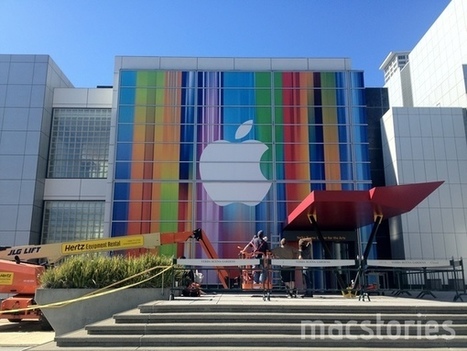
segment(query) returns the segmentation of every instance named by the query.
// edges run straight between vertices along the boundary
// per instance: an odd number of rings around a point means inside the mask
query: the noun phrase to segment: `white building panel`
[[[77,89],[75,88],[57,88],[54,92],[53,107],[56,108],[111,108],[112,104],[112,98],[113,90],[110,88],[96,88],[92,89],[84,88]]]
[[[467,44],[467,32],[465,28],[465,19],[467,15],[467,8],[464,0],[452,0],[445,10],[427,32],[411,52],[409,56],[411,68],[411,79],[414,102],[414,106],[439,106],[446,107],[462,106],[467,107],[463,68],[462,65],[467,62],[467,52],[465,48]]]
[[[463,109],[457,108],[415,108],[409,109],[393,108],[384,116],[382,123],[385,127],[394,123],[394,129],[398,131],[393,137],[398,148],[397,152],[385,152],[384,157],[391,157],[391,160],[385,160],[387,181],[395,179],[397,184],[442,180],[446,182],[415,209],[406,215],[407,223],[402,222],[405,247],[405,257],[411,259],[426,258],[440,258],[444,249],[439,252],[434,245],[434,240],[425,240],[417,248],[418,237],[415,232],[416,227],[424,239],[424,234],[432,235],[443,233],[463,233],[467,236],[465,229],[467,225],[463,196],[463,189],[467,184],[467,180],[464,176],[466,168],[465,163],[459,162],[456,157],[457,153],[467,154],[466,138],[465,134]],[[452,242],[456,237],[452,235],[445,235],[443,245],[446,249],[447,258],[456,256],[459,252],[463,257],[467,256],[467,247],[457,249],[451,252],[447,251],[457,246]],[[390,145],[387,141],[387,137],[383,134],[383,143],[390,151]],[[463,134],[462,137],[453,137],[454,131],[456,125],[456,134]],[[446,219],[441,218],[450,212]],[[437,243],[441,238],[437,237]],[[442,213],[439,208],[443,209]]]

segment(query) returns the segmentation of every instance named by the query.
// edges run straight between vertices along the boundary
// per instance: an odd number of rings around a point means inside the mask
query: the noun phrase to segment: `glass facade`
[[[162,231],[179,231],[203,228],[218,251],[220,257],[234,257],[238,254],[237,245],[250,240],[253,233],[261,229],[270,237],[279,234],[288,214],[313,190],[356,190],[369,189],[371,185],[367,129],[364,101],[363,73],[354,71],[324,72],[213,72],[186,71],[120,70],[117,121],[117,131],[112,226],[112,236]]]
[[[79,240],[98,239],[103,237],[104,231],[104,201],[45,201],[44,208],[42,235],[42,243],[46,244]]]
[[[109,141],[110,133],[111,109],[64,109],[60,108],[53,111],[53,115],[48,170],[48,178],[80,178],[84,179],[95,178],[107,178],[108,169]]]

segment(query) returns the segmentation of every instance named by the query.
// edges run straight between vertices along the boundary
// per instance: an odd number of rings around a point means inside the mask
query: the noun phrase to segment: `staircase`
[[[30,351],[129,350],[269,350],[372,350],[376,349],[397,350],[431,349],[436,350],[467,350],[467,304],[378,296],[367,302],[345,299],[339,296],[317,297],[310,299],[288,299],[283,296],[272,296],[270,301],[264,301],[260,296],[242,295],[238,296],[214,295],[195,299],[181,298],[171,301],[157,301],[142,305],[128,312],[116,314],[113,318],[89,325],[84,329],[54,338],[55,342],[35,347]]]

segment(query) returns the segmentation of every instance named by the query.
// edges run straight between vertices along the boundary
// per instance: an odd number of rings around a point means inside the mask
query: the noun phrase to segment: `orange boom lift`
[[[36,290],[39,286],[39,277],[45,270],[44,266],[27,262],[31,260],[47,259],[49,264],[55,263],[65,256],[96,252],[127,250],[146,248],[151,249],[167,244],[182,243],[191,240],[198,242],[208,258],[213,259],[219,258],[214,248],[202,229],[197,229],[192,231],[142,234],[62,243],[38,245],[28,245],[12,247],[0,247],[0,293],[9,294],[15,294],[1,301],[0,319],[7,319],[13,322],[18,322],[24,319],[31,319],[42,320],[42,314],[39,309],[9,313],[5,311],[29,308],[35,305],[34,297]],[[217,273],[220,281],[224,288],[228,288],[228,272],[222,267],[217,267]]]

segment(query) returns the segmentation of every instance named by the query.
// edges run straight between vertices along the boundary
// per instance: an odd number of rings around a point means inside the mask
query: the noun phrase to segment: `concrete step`
[[[404,351],[422,349],[454,351],[467,350],[467,304],[455,303],[397,300],[382,298],[374,303],[341,300],[287,299],[266,301],[226,296],[222,299],[214,297],[168,301],[157,301],[139,306],[129,311],[116,314],[113,318],[87,325],[84,329],[56,337],[54,342],[34,348],[28,351],[78,351],[91,350],[150,351],[210,350],[224,351],[228,350],[271,351],[287,350],[328,351],[367,351],[376,349]]]
[[[138,323],[128,324],[114,324],[107,322],[96,323],[91,325],[86,326],[85,330],[91,335],[174,335],[189,334],[193,335],[210,334],[221,335],[227,332],[230,334],[236,333],[248,336],[257,334],[259,329],[267,330],[268,334],[300,335],[303,333],[309,333],[313,330],[316,334],[322,334],[330,330],[337,331],[341,328],[341,324],[328,323],[291,323],[269,323],[265,321],[258,326],[257,324],[239,323],[208,323],[202,322],[189,324],[175,323],[153,324]],[[342,330],[353,335],[367,334],[375,335],[378,333],[382,335],[392,335],[399,332],[405,335],[419,335],[425,332],[425,325],[414,323],[410,324],[405,322],[397,323],[393,321],[390,323],[374,323],[370,321],[364,321],[360,323],[356,321],[350,321],[342,324]],[[430,325],[442,332],[446,334],[467,335],[467,324],[444,324],[432,320]]]
[[[41,345],[27,351],[111,351],[191,351],[272,351],[282,351],[287,350],[282,347],[267,346],[257,347],[235,347],[233,350],[231,347],[207,346],[198,347],[194,345],[185,347],[170,347],[166,346],[160,347],[156,346],[146,347],[121,347],[115,346],[110,348],[106,347],[95,347],[91,348],[85,347],[69,347],[65,349],[56,345],[53,341],[52,343]],[[349,351],[349,347],[297,347],[297,348],[290,349],[294,351]],[[466,351],[465,347],[458,348],[448,347],[436,347],[428,349],[431,351]],[[396,351],[427,351],[427,348],[402,348],[398,347]],[[371,347],[363,347],[359,348],[353,348],[352,351],[374,351],[375,349]],[[388,351],[393,351],[393,348],[379,348],[379,350]]]
[[[261,333],[247,335],[226,333],[221,336],[217,334],[201,335],[182,334],[174,335],[149,335],[145,334],[133,335],[89,335],[83,330],[56,338],[56,345],[60,347],[86,347],[94,349],[100,347],[149,347],[153,346],[164,347],[187,347],[195,345],[199,347],[229,347],[233,349],[237,347],[261,347],[267,345],[273,345],[285,349],[297,347],[345,347],[349,349],[357,347],[378,348],[382,347],[403,348],[409,348],[415,345],[422,348],[447,347],[465,347],[467,343],[467,336],[457,336],[451,340],[447,340],[437,334],[434,339],[415,335],[401,335],[396,339],[394,335],[390,336],[379,335],[371,338],[366,334],[360,335],[337,335],[320,337],[319,335],[304,337],[299,335],[277,334],[269,334]]]
[[[246,311],[254,313],[268,312],[289,313],[301,313],[305,312],[316,313],[344,313],[348,314],[369,313],[400,313],[402,308],[391,305],[384,305],[361,302],[350,300],[349,304],[337,304],[333,305],[325,304],[319,304],[319,299],[310,299],[310,304],[306,304],[306,299],[297,299],[297,304],[262,303],[256,304],[237,304],[215,305],[216,312],[244,312]],[[131,310],[140,313],[189,312],[190,311],[203,312],[212,312],[213,306],[210,301],[190,304],[182,303],[179,301],[155,301],[157,302],[139,305],[137,309]],[[404,306],[403,313],[442,314],[467,314],[467,304],[463,305],[441,304],[435,304],[431,305],[423,304],[418,304],[415,299],[413,304]],[[290,302],[290,300],[285,301]]]
[[[428,321],[435,321],[439,323],[450,321],[454,324],[461,324],[466,323],[466,319],[465,315],[457,314],[416,314],[400,313],[384,314],[362,313],[357,314],[337,313],[294,313],[266,312],[261,313],[245,312],[220,312],[214,311],[208,312],[187,312],[145,313],[136,314],[134,313],[121,313],[114,316],[115,323],[119,324],[144,323],[148,324],[175,323],[193,324],[206,322],[208,316],[211,323],[225,323],[234,322],[238,323],[261,324],[267,323],[271,324],[278,323],[301,323],[301,321],[321,321],[325,323],[332,323],[338,321],[345,323],[351,320],[358,321],[369,321],[375,323],[379,321],[390,322],[388,321],[398,322],[402,324],[409,321],[415,323],[424,323]]]

